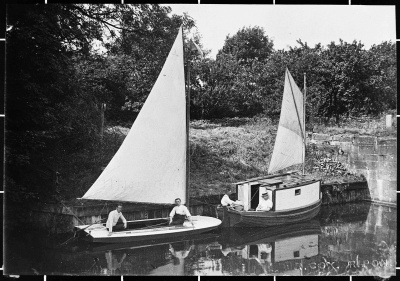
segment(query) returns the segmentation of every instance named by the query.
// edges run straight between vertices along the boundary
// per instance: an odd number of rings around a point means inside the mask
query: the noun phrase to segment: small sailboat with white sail
[[[188,109],[185,90],[183,36],[181,27],[164,65],[145,103],[121,146],[102,173],[81,199],[92,200],[102,200],[122,202],[137,202],[153,204],[172,204],[176,198],[180,198],[183,205],[188,203],[188,145],[189,123]],[[84,225],[76,226],[75,230],[82,234],[85,239],[92,242],[119,243],[159,239],[201,233],[218,227],[222,223],[219,219],[203,216],[192,216],[192,224],[177,226],[168,226],[169,218],[162,218],[127,221],[127,228],[123,231],[113,232],[110,237],[105,224]]]
[[[296,84],[288,69],[286,70],[281,112],[278,129],[273,152],[268,171],[269,175],[255,178],[236,183],[236,193],[239,201],[244,204],[234,207],[218,207],[218,213],[223,219],[223,226],[266,226],[286,224],[301,221],[310,220],[319,213],[322,197],[320,187],[322,181],[304,174],[306,138],[305,129],[305,90],[303,94]],[[303,172],[289,172],[277,174],[275,173],[297,164],[303,164]],[[264,200],[266,193],[271,202],[266,205],[273,205],[269,210],[257,210],[258,205]]]

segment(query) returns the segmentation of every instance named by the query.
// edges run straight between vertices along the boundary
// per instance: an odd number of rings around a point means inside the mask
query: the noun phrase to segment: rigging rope
[[[107,205],[107,201],[106,201],[103,207],[100,212],[99,216],[102,221],[101,217],[101,214],[104,209],[104,207],[108,206]]]
[[[82,224],[84,225],[84,223],[71,211],[69,207],[67,207],[61,200],[60,202],[67,210],[68,211]]]

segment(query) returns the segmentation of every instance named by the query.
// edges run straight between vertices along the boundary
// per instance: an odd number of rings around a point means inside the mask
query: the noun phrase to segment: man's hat
[[[265,193],[263,193],[262,196],[269,195],[269,193],[267,192]]]

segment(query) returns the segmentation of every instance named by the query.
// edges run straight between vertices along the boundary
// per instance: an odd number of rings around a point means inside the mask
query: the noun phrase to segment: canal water
[[[88,275],[299,275],[361,275],[386,276],[395,275],[396,247],[396,208],[373,204],[366,202],[328,206],[323,206],[319,215],[312,221],[284,226],[265,228],[241,228],[221,229],[184,240],[172,241],[155,245],[115,245],[109,244],[95,245],[73,239],[62,247],[54,247],[70,237],[62,237],[55,243],[55,239],[45,234],[38,237],[33,234],[23,237],[21,233],[8,234],[6,239],[5,274]]]

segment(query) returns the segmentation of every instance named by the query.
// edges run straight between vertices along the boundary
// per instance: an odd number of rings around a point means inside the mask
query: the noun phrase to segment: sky
[[[395,27],[395,6],[368,6],[314,5],[176,5],[163,5],[172,7],[172,14],[182,15],[186,11],[196,22],[198,32],[202,37],[201,41],[205,49],[211,50],[209,57],[214,58],[223,45],[227,34],[233,35],[243,27],[259,26],[264,28],[266,35],[273,40],[275,50],[282,49],[287,50],[291,47],[299,46],[296,40],[300,39],[311,47],[318,43],[325,46],[333,41],[338,43],[340,38],[350,43],[354,40],[361,41],[367,49],[374,44],[379,44],[386,41],[396,42]]]

